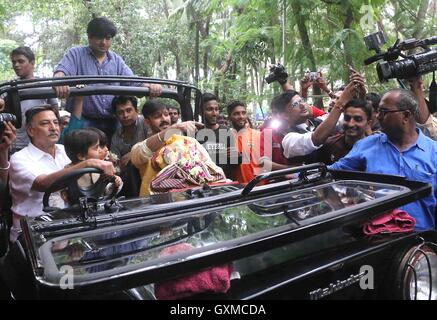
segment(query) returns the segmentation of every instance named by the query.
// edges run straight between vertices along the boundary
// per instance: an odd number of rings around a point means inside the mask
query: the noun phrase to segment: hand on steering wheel
[[[106,186],[111,183],[115,183],[116,177],[104,174],[102,170],[94,168],[84,168],[82,169],[74,170],[56,180],[45,192],[43,198],[43,208],[50,210],[49,201],[50,195],[54,192],[67,188],[69,197],[70,205],[79,203],[79,198],[84,197],[91,200],[96,201],[100,199],[105,200],[112,199],[117,193],[118,189],[114,184],[112,191],[109,195],[105,195]],[[92,174],[97,172],[100,176],[97,181],[87,188],[81,188],[78,183],[78,180],[85,174]]]

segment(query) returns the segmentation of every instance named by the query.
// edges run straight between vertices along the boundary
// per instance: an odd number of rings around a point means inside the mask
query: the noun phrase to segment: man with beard
[[[140,171],[141,179],[140,196],[145,196],[150,194],[150,183],[156,175],[157,171],[153,169],[150,161],[156,151],[165,146],[167,140],[174,134],[186,134],[192,137],[198,129],[203,127],[203,124],[192,121],[177,123],[170,125],[171,121],[167,106],[156,100],[149,100],[144,105],[142,111],[145,121],[145,122],[152,131],[152,135],[143,141],[136,144],[132,147],[131,154],[131,160],[134,166]]]
[[[365,138],[371,127],[372,115],[372,108],[369,101],[366,101],[357,99],[353,99],[346,103],[344,107],[344,111],[343,132],[338,133],[334,136],[330,136],[319,150],[317,150],[316,157],[316,161],[323,162],[326,164],[331,164],[343,157],[349,152],[357,141]]]
[[[437,190],[437,143],[423,134],[416,126],[415,117],[418,111],[418,102],[412,92],[402,89],[394,89],[389,91],[383,96],[379,106],[379,112],[378,117],[383,133],[372,135],[355,143],[354,147],[346,156],[330,166],[330,169],[339,170],[351,170],[404,176],[410,180],[426,182],[432,185],[432,193],[427,197],[400,207],[416,219],[416,230],[435,229],[435,217]]]
[[[41,215],[43,207],[42,202],[44,193],[52,183],[62,176],[77,169],[91,167],[103,170],[106,174],[114,175],[115,170],[111,162],[94,159],[85,160],[75,165],[64,168],[70,163],[70,159],[66,155],[63,145],[56,144],[59,138],[59,114],[57,108],[49,105],[43,105],[31,108],[26,113],[27,133],[30,139],[29,145],[13,155],[10,160],[10,191],[12,199],[13,225],[11,229],[11,241],[15,241],[20,229],[20,219],[24,216],[36,217]]]
[[[236,151],[234,137],[232,131],[227,126],[218,123],[219,117],[219,109],[218,98],[214,95],[210,93],[206,93],[203,95],[202,112],[202,117],[205,129],[200,131],[196,136],[196,138],[208,152],[211,158],[218,166],[222,168],[226,176],[233,179],[232,173],[241,161],[238,152]]]
[[[237,101],[233,101],[227,106],[227,110],[229,118],[235,131],[235,138],[237,146],[237,150],[241,156],[241,164],[237,167],[235,167],[233,174],[234,179],[241,183],[247,183],[253,179],[255,175],[259,173],[260,143],[260,132],[249,127],[246,127],[248,120],[246,106],[243,102]]]

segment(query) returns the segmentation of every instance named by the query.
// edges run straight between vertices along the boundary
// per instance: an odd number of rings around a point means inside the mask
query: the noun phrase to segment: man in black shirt
[[[205,93],[203,96],[202,111],[201,109],[202,118],[205,128],[197,132],[196,138],[208,152],[211,158],[218,166],[222,168],[227,178],[234,179],[232,175],[233,167],[238,166],[239,159],[237,150],[236,152],[234,134],[230,128],[222,124],[218,124],[219,114],[219,109],[218,98],[214,95],[210,93]]]

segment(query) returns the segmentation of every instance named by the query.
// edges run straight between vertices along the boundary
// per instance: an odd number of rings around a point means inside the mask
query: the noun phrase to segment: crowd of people
[[[100,95],[85,97],[69,97],[70,88],[66,86],[54,87],[57,97],[66,100],[66,111],[59,112],[57,99],[24,101],[20,104],[24,119],[22,128],[17,129],[9,122],[5,122],[0,143],[0,180],[4,185],[9,178],[9,191],[12,201],[13,224],[11,230],[11,240],[15,240],[20,230],[19,222],[22,217],[42,215],[42,195],[56,179],[76,169],[90,167],[99,169],[107,175],[118,176],[114,187],[125,197],[145,196],[154,192],[210,182],[236,181],[243,184],[247,183],[260,173],[323,161],[330,169],[352,170],[405,176],[409,179],[430,183],[434,189],[429,196],[404,206],[405,210],[417,220],[417,230],[435,229],[437,186],[437,118],[429,112],[421,78],[411,79],[411,90],[401,89],[391,90],[382,95],[366,92],[366,82],[363,76],[352,69],[349,83],[334,91],[330,90],[321,74],[315,79],[303,78],[300,92],[295,91],[289,82],[281,82],[283,92],[272,99],[270,105],[271,117],[259,128],[252,128],[245,102],[234,100],[226,104],[227,121],[221,121],[220,100],[215,94],[204,93],[201,108],[202,122],[183,121],[179,107],[167,105],[159,99],[162,88],[159,84],[149,84],[150,98],[140,107],[137,97]],[[117,30],[114,24],[106,18],[95,18],[87,25],[88,45],[72,48],[64,56],[54,70],[54,77],[81,75],[134,75],[121,57],[109,50]],[[20,79],[34,79],[35,56],[28,47],[20,47],[10,52],[13,68]],[[306,103],[307,92],[311,85],[318,85],[331,99],[326,111]],[[61,196],[55,201],[57,207],[67,206],[76,200]],[[1,97],[0,108],[5,105],[5,98]],[[171,176],[166,168],[172,166]],[[172,178],[163,182],[162,176]],[[93,181],[93,176],[88,176],[88,182]]]

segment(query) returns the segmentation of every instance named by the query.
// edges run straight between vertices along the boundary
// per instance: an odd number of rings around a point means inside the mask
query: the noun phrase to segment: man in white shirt
[[[59,126],[59,114],[56,107],[48,105],[43,105],[31,108],[26,113],[26,130],[30,140],[29,145],[13,155],[10,160],[10,191],[12,199],[13,224],[10,237],[11,241],[15,241],[20,231],[20,219],[24,216],[36,217],[42,215],[43,211],[42,201],[44,193],[53,182],[62,176],[74,170],[82,168],[91,167],[102,169],[106,174],[113,175],[115,170],[111,162],[94,159],[90,159],[69,167],[65,168],[71,161],[66,154],[63,146],[56,144],[59,138],[60,131]]]
[[[283,153],[286,158],[300,157],[308,155],[321,147],[326,140],[334,131],[338,120],[346,103],[353,98],[356,93],[357,87],[363,90],[365,85],[363,78],[357,74],[352,77],[350,82],[340,96],[336,101],[334,106],[328,116],[313,132],[309,131],[300,131],[296,130],[287,134],[282,141]],[[300,110],[306,111],[305,104],[300,96],[295,91],[289,103],[278,112],[281,117],[288,123],[290,127],[294,126],[298,128],[301,123],[298,116]],[[272,102],[272,111],[275,112],[275,106]]]

